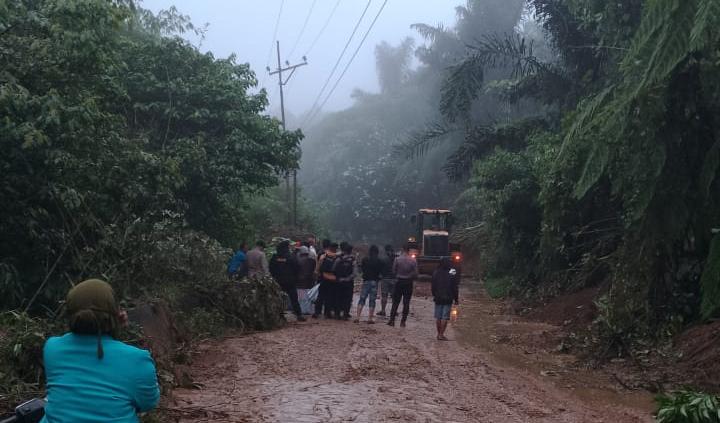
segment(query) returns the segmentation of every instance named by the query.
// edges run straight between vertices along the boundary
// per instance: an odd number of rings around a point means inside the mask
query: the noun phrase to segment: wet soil
[[[641,392],[625,390],[608,374],[587,369],[573,356],[554,351],[560,338],[560,327],[548,324],[532,322],[507,313],[505,304],[488,298],[479,289],[464,288],[459,320],[449,328],[449,341],[435,341],[433,310],[426,282],[417,284],[407,328],[388,327],[383,319],[374,325],[321,319],[289,324],[281,330],[234,337],[202,345],[193,365],[193,376],[199,389],[176,389],[168,411],[175,421],[188,422],[501,422],[651,422],[651,397]]]

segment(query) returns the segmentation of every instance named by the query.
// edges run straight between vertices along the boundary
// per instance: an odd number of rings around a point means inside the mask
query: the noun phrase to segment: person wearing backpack
[[[297,321],[301,322],[306,320],[302,314],[298,298],[297,287],[297,278],[299,266],[295,257],[290,251],[289,242],[285,240],[278,245],[276,254],[271,259],[269,265],[269,270],[271,275],[289,297],[293,311],[297,317]]]
[[[325,318],[333,318],[332,313],[335,307],[337,292],[337,279],[333,271],[334,264],[337,258],[338,243],[330,243],[328,240],[327,247],[323,241],[324,250],[318,259],[316,271],[318,275],[320,285],[318,297],[315,304],[315,311],[312,317],[316,318],[323,314],[323,307]]]
[[[459,301],[459,275],[456,269],[452,268],[451,259],[446,257],[441,259],[440,264],[432,276],[431,289],[435,304],[435,310],[434,314],[436,320],[437,340],[443,341],[448,340],[444,335],[450,316],[453,303],[457,305]]]
[[[338,288],[335,307],[336,318],[341,318],[349,321],[354,287],[354,281],[357,275],[355,263],[355,258],[352,252],[353,247],[347,243],[343,243],[341,248],[342,254],[336,261],[333,268],[333,271],[337,279]]]
[[[384,247],[385,255],[382,260],[383,264],[382,279],[380,288],[381,292],[381,310],[375,315],[380,316],[385,316],[387,312],[385,312],[388,300],[388,297],[392,297],[396,283],[396,279],[393,270],[394,261],[396,257],[393,247],[389,244]]]

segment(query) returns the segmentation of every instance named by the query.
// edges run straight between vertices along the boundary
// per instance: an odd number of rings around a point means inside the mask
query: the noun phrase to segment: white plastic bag
[[[310,302],[314,303],[317,301],[319,294],[319,290],[320,284],[316,284],[315,286],[307,291],[307,298]]]

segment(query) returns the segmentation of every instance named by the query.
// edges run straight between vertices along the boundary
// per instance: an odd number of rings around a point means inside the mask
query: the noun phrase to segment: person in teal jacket
[[[106,282],[99,280],[88,280],[77,285],[69,292],[66,303],[70,332],[62,336],[49,338],[44,347],[44,361],[47,383],[47,402],[43,423],[80,423],[101,422],[134,423],[139,421],[136,413],[149,411],[157,406],[160,394],[154,362],[149,352],[126,344],[115,339],[118,330],[127,316],[118,309],[112,288]]]

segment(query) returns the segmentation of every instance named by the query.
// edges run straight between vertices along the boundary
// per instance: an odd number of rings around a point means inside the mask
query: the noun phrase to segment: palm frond
[[[491,153],[497,147],[510,151],[519,151],[527,145],[526,139],[535,132],[547,130],[549,126],[548,120],[544,116],[516,120],[510,123],[499,123],[477,126],[468,131],[464,142],[447,160],[443,169],[449,180],[457,182],[469,175],[475,161]]]
[[[485,68],[511,68],[512,78],[521,78],[541,72],[550,72],[550,66],[540,61],[533,53],[533,43],[518,35],[503,37],[496,35],[491,35],[483,38],[474,45],[468,46],[470,54],[463,61],[449,68],[449,74],[442,88],[440,104],[440,111],[450,122],[454,122],[460,117],[467,118],[473,103],[478,97],[484,83],[484,74]]]
[[[441,24],[434,26],[421,23],[411,24],[410,28],[415,30],[417,32],[424,38],[429,41],[434,42],[443,37],[451,36],[451,32]]]
[[[533,53],[533,40],[529,41],[525,38],[517,34],[508,36],[502,36],[496,34],[489,35],[478,41],[474,45],[468,46],[473,56],[478,56],[482,63],[486,66],[494,68],[501,68],[510,67],[512,72],[512,77],[518,78],[533,74],[546,69],[548,65],[540,61]]]
[[[394,147],[395,153],[400,155],[408,159],[412,159],[423,156],[428,151],[441,143],[450,134],[459,129],[441,122],[436,122],[430,124],[422,130],[411,132],[406,140]]]
[[[459,117],[468,118],[473,101],[477,99],[484,81],[484,64],[481,57],[477,56],[471,56],[460,63],[449,68],[449,74],[441,90],[440,107],[440,111],[447,120],[454,123]]]

